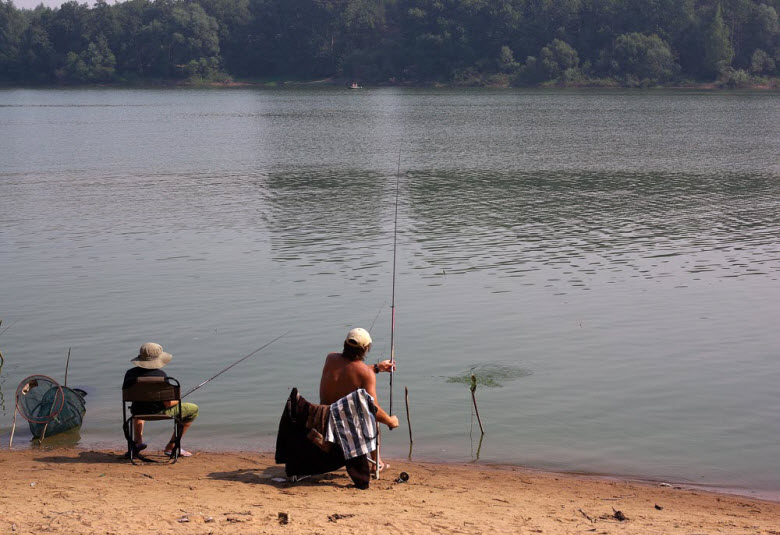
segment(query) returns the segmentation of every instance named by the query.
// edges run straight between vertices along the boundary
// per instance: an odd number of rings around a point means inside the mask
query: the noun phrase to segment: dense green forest
[[[204,81],[338,78],[359,80],[364,83],[420,83],[522,85],[545,84],[646,86],[650,85],[711,82],[733,87],[766,83],[780,74],[780,0],[130,0],[110,5],[100,0],[93,7],[73,1],[56,8],[19,9],[9,0],[0,0],[0,81],[15,83],[124,83],[181,80]]]

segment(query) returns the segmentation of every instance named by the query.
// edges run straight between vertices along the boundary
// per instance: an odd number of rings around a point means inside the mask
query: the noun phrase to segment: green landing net
[[[30,430],[34,438],[41,440],[46,436],[50,436],[81,427],[86,410],[83,391],[71,389],[60,385],[53,379],[47,376],[35,375],[26,378],[20,383],[16,391],[16,410],[24,419],[28,421]]]

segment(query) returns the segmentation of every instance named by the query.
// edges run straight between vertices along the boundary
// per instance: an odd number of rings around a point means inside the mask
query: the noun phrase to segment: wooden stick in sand
[[[484,430],[478,410],[477,401],[476,403],[475,393],[477,386],[476,376],[472,374],[471,377],[471,385],[470,387],[472,398],[473,403],[478,421],[479,425],[482,435],[485,434]]]
[[[15,406],[12,428],[9,441],[9,450],[11,450],[15,431],[16,424],[16,420],[17,410]]]
[[[409,431],[410,445],[409,457],[411,457],[411,453],[413,444],[413,439],[412,428],[410,418],[409,397],[408,393],[408,389],[409,388],[405,387],[405,400],[406,410],[407,422]]]
[[[66,363],[64,381],[64,386],[67,387],[68,381],[68,374],[69,364],[71,353],[71,349],[69,346]]]
[[[43,441],[45,437],[49,422],[47,422],[44,426],[41,436],[39,439],[39,445],[42,444]]]

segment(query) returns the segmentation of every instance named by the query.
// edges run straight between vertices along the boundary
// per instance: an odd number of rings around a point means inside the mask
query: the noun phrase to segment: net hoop
[[[50,377],[42,375],[32,375],[22,380],[17,388],[15,401],[16,409],[23,418],[29,422],[35,424],[45,424],[50,422],[58,416],[65,406],[65,396],[62,387],[55,380]],[[38,386],[37,382],[47,382],[51,385],[49,390],[56,389],[52,403],[51,409],[47,414],[35,415],[28,412],[30,410],[22,401],[31,389]]]

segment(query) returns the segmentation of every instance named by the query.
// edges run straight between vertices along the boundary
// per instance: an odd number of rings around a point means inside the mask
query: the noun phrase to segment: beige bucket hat
[[[350,346],[364,349],[369,346],[372,342],[370,335],[365,329],[361,328],[355,328],[350,330],[346,338],[345,343]]]
[[[164,352],[162,346],[156,343],[145,343],[140,347],[138,356],[131,360],[136,366],[147,369],[156,369],[161,368],[171,361],[172,355],[166,352]]]

